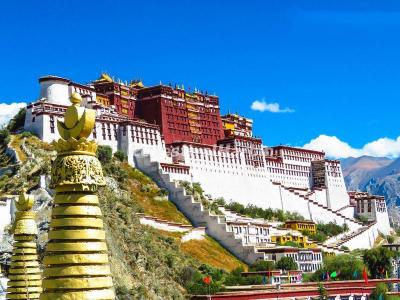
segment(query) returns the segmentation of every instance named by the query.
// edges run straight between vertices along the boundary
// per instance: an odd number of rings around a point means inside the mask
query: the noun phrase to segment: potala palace
[[[96,123],[91,137],[101,145],[108,145],[115,151],[119,150],[125,152],[130,163],[151,177],[170,192],[170,198],[195,226],[205,226],[209,234],[219,241],[233,253],[247,261],[268,257],[289,251],[299,261],[307,258],[310,264],[301,268],[305,271],[315,270],[321,262],[320,250],[338,250],[340,245],[351,249],[372,247],[379,233],[387,234],[391,231],[384,198],[357,192],[347,193],[339,161],[327,159],[324,152],[284,146],[265,146],[260,138],[254,137],[252,131],[253,120],[234,114],[221,115],[218,97],[198,90],[188,91],[184,87],[161,84],[147,87],[140,81],[122,82],[102,73],[100,78],[88,84],[81,84],[58,76],[47,76],[39,78],[40,92],[38,99],[28,104],[25,122],[25,130],[33,132],[43,140],[49,142],[58,139],[57,120],[62,118],[70,102],[69,97],[75,92],[82,96],[82,106],[96,110]],[[281,230],[272,224],[244,217],[228,211],[223,211],[223,216],[216,216],[203,209],[200,203],[194,203],[177,181],[199,182],[207,195],[214,199],[222,197],[227,201],[235,201],[245,205],[252,204],[264,208],[280,209],[301,214],[305,219],[318,223],[335,222],[340,225],[346,223],[350,231],[326,242],[317,249],[309,249],[303,252],[266,247],[274,232]],[[367,226],[356,220],[357,215],[365,216],[370,221]]]

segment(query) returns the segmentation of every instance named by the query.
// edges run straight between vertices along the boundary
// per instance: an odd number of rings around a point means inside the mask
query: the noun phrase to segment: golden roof
[[[129,85],[129,87],[142,88],[144,88],[145,87],[142,81],[140,80],[132,80]]]
[[[106,73],[101,73],[100,77],[96,80],[93,82],[109,82],[111,83],[115,81]]]

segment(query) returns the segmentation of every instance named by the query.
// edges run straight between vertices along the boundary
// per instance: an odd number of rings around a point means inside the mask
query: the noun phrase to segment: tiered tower
[[[55,144],[58,154],[52,169],[52,184],[56,192],[49,234],[49,242],[47,246],[43,263],[44,267],[43,292],[40,297],[41,300],[62,300],[71,299],[78,300],[115,299],[106,243],[101,210],[96,192],[98,187],[105,184],[100,163],[95,155],[97,147],[96,141],[87,141],[95,122],[95,111],[80,107],[81,98],[79,94],[73,93],[70,99],[73,104],[67,108],[63,122],[58,121],[58,130],[61,137]]]
[[[35,219],[35,213],[32,209],[34,202],[34,196],[26,195],[23,191],[15,205],[17,209],[15,222],[13,230],[14,234],[14,238],[13,251],[11,261],[11,266],[9,272],[9,278],[6,299],[39,299],[42,288],[41,274],[38,261],[36,239],[38,232],[34,217]]]

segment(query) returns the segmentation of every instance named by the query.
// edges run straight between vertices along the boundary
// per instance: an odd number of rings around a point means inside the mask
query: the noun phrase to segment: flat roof
[[[282,145],[278,145],[280,146],[272,146],[268,148],[277,149],[284,149],[297,151],[302,152],[312,153],[314,154],[323,155],[324,157],[325,153],[326,152],[313,150],[297,147],[288,146]]]

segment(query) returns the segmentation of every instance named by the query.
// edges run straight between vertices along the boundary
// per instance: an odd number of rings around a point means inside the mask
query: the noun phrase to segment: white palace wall
[[[312,193],[309,196],[309,198],[323,205],[328,207],[327,194],[327,190],[325,189],[314,189]]]
[[[146,153],[150,154],[159,161],[169,161],[166,154],[164,143],[159,130],[156,126],[148,125],[144,123],[132,121],[125,121],[126,125],[121,125],[121,121],[110,112],[97,109],[95,126],[89,138],[97,141],[99,145],[110,146],[114,154],[118,150],[125,152],[128,157],[128,162],[134,165],[133,157],[134,151],[142,150]],[[66,106],[38,102],[28,106],[25,120],[24,129],[35,134],[44,141],[49,143],[60,138],[57,128],[57,120],[63,121],[62,114],[66,111]]]
[[[179,150],[179,160],[184,161],[185,165],[190,166],[192,181],[201,183],[204,190],[214,198],[222,197],[228,201],[236,201],[245,205],[251,203],[257,206],[265,208],[269,207],[278,209],[282,207],[279,201],[279,190],[272,185],[268,175],[263,168],[257,168],[245,165],[245,161],[244,154],[231,151],[225,151],[221,148],[215,147],[196,147],[184,145]]]

